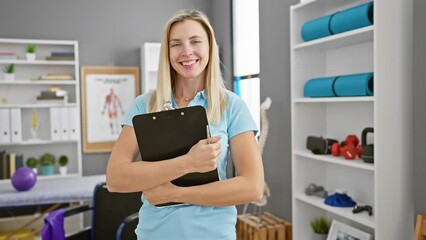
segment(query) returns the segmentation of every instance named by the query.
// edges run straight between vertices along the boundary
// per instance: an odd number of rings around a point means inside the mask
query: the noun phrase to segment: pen
[[[207,139],[207,143],[210,144],[210,140],[211,136],[210,130],[208,125],[206,125]]]

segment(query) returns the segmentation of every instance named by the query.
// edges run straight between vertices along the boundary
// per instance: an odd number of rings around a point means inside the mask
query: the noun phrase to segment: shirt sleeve
[[[125,125],[133,127],[133,125],[132,121],[133,117],[137,115],[144,114],[147,112],[147,106],[149,102],[150,98],[150,94],[145,94],[147,95],[141,95],[135,98],[135,99],[126,113],[122,121],[121,120],[121,124],[122,128]]]
[[[258,131],[258,127],[255,122],[245,102],[238,96],[234,95],[229,101],[228,105],[229,109],[228,122],[228,133],[229,139],[241,133],[248,131],[253,131],[255,136]]]

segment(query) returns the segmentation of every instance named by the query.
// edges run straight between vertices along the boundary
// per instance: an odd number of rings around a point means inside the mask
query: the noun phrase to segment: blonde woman
[[[220,62],[214,32],[206,16],[201,11],[185,10],[176,14],[165,25],[161,47],[156,91],[137,97],[131,107],[122,123],[123,127],[112,151],[107,168],[107,183],[109,191],[118,192],[143,192],[142,200],[143,204],[139,213],[139,223],[135,231],[139,240],[143,239],[158,240],[167,239],[180,240],[195,239],[236,240],[235,227],[237,213],[235,205],[256,201],[262,198],[264,176],[261,156],[255,138],[257,127],[244,102],[237,95],[225,89],[220,70]],[[161,111],[166,101],[171,101],[172,107],[177,108],[200,105],[206,109],[212,135],[209,144],[205,138],[193,146],[187,154],[169,160],[153,162],[134,161],[139,151],[132,123],[133,116],[150,112]],[[220,181],[194,187],[179,187],[169,182],[190,172],[207,172],[217,168]],[[226,159],[230,152],[237,173],[235,177],[226,179]],[[154,205],[169,202],[183,202],[189,205],[158,208]]]

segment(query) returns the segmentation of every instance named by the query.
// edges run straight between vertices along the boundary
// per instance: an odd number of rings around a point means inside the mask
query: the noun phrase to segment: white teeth
[[[195,61],[197,60],[192,60],[190,61],[182,62],[182,65],[187,66],[191,65],[197,62]]]

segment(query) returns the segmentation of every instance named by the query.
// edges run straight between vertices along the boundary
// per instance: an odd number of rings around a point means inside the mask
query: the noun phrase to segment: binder
[[[49,109],[50,113],[50,131],[51,139],[52,141],[56,141],[61,140],[60,124],[60,112],[59,108],[54,107]]]
[[[21,113],[21,109],[19,108],[13,108],[10,110],[11,124],[11,141],[14,143],[18,143],[22,141],[22,128]]]
[[[64,141],[68,141],[70,139],[69,134],[69,124],[68,109],[65,107],[61,107],[60,109],[59,107],[60,121],[60,139]]]
[[[9,143],[11,142],[10,131],[10,110],[8,109],[0,109],[0,143]]]
[[[206,127],[208,123],[205,109],[201,106],[194,106],[185,108],[152,113],[143,114],[134,116],[132,120],[141,156],[143,161],[158,161],[171,159],[188,153],[192,146],[196,144],[199,140],[207,138],[207,134]],[[205,184],[219,180],[217,169],[204,173],[190,173],[183,176],[172,181],[174,185],[185,187]],[[181,203],[164,203],[156,206],[159,207],[179,204]]]
[[[77,109],[76,107],[70,107],[69,109],[68,107],[69,125],[69,139],[72,140],[78,140],[79,135],[78,134],[78,125],[79,121],[77,115],[78,114]]]

